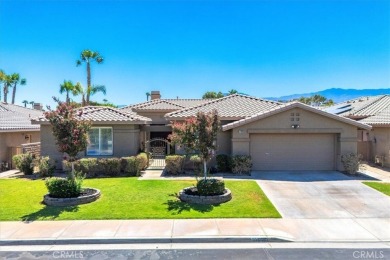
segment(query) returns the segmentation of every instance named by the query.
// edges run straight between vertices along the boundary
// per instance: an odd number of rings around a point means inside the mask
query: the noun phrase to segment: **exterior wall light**
[[[290,126],[294,129],[296,129],[300,127],[300,125],[298,124],[294,124]]]

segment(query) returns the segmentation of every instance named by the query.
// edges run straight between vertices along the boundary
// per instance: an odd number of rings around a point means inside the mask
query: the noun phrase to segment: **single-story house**
[[[277,102],[239,94],[235,94],[217,99],[208,100],[196,99],[161,99],[160,93],[155,90],[152,94],[152,100],[120,109],[116,109],[104,107],[84,107],[82,117],[91,120],[93,125],[91,132],[91,144],[82,156],[90,156],[94,157],[127,156],[148,148],[154,140],[164,140],[171,132],[171,121],[180,121],[196,115],[199,111],[208,112],[214,109],[218,111],[222,125],[222,129],[218,135],[217,154],[246,155],[252,156],[253,164],[253,170],[342,170],[340,158],[342,154],[357,152],[357,130],[371,130],[369,125],[347,118],[329,113],[298,102],[284,104]],[[42,146],[42,154],[61,159],[62,155],[58,153],[51,131],[51,127],[45,119],[35,120],[35,123],[41,124]]]
[[[390,167],[390,95],[381,95],[377,96],[362,97],[337,104],[325,110],[331,113],[358,121],[372,126],[371,131],[363,130],[358,130],[358,153],[362,155],[365,160],[370,161],[375,161],[379,163],[382,163],[386,166]]]
[[[8,103],[0,102],[0,164],[6,165],[10,168],[12,165],[12,156],[21,153],[21,144],[40,142],[40,126],[31,124],[31,119],[42,115],[42,111],[37,109],[32,109]]]

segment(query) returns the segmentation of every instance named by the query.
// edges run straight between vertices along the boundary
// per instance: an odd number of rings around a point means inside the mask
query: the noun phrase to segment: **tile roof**
[[[96,123],[121,123],[132,124],[130,123],[137,124],[145,124],[149,121],[151,121],[151,119],[136,114],[136,113],[129,111],[121,111],[121,110],[109,107],[97,106],[85,106],[87,107],[78,108],[77,111],[82,111],[81,116],[77,117],[81,120],[89,120]],[[48,122],[47,118],[41,117],[34,121],[37,123],[42,122]]]
[[[272,115],[298,107],[327,117],[349,124],[354,125],[360,128],[367,129],[367,130],[371,128],[371,126],[351,119],[330,113],[316,108],[296,101],[287,103],[258,113],[246,118],[227,124],[222,127],[223,131],[229,130],[237,127],[243,125],[256,121],[260,119],[268,117]]]
[[[31,120],[32,118],[42,116],[43,112],[38,110],[26,108],[21,106],[0,102],[0,131],[4,131],[27,130],[39,130],[39,126],[35,125],[32,125]]]
[[[218,111],[219,115],[222,119],[229,120],[236,120],[251,116],[262,111],[268,110],[281,105],[281,103],[262,99],[245,95],[239,94],[234,94],[228,96],[217,99],[214,99],[206,103],[202,104],[192,107],[183,109],[178,111],[172,112],[165,116],[169,119],[175,119],[184,118],[188,117],[195,116],[197,112],[209,112],[215,109]]]
[[[338,104],[327,109],[326,111],[339,115],[351,118],[358,120],[363,119],[360,121],[370,124],[375,124],[379,125],[384,124],[390,124],[390,119],[388,115],[390,107],[390,95],[380,95],[378,96],[373,96],[363,97],[351,100]]]
[[[209,99],[155,99],[150,101],[149,101],[132,105],[121,108],[122,110],[141,111],[150,111],[154,110],[169,111],[173,111],[194,106],[212,101]]]

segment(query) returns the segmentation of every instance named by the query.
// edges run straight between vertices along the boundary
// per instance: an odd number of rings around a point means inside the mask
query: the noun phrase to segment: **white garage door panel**
[[[250,149],[253,162],[253,170],[334,170],[334,134],[253,134],[251,137]]]

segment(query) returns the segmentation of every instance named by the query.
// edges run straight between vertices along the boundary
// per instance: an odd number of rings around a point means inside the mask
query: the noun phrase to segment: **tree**
[[[213,91],[209,91],[205,93],[202,97],[202,99],[214,99],[224,97],[223,93],[222,92],[218,92],[218,93]]]
[[[5,77],[6,75],[4,71],[2,70],[0,70],[0,83],[4,83]],[[0,102],[1,100],[1,89],[0,91]]]
[[[25,108],[26,106],[29,102],[30,101],[24,100],[22,102],[24,105]]]
[[[216,110],[206,114],[202,112],[198,112],[196,116],[185,120],[184,122],[177,122],[173,123],[172,128],[172,133],[169,137],[173,143],[179,145],[184,146],[187,154],[191,152],[196,152],[202,160],[203,164],[204,177],[205,181],[207,177],[207,162],[210,160],[216,149],[217,135],[220,128],[220,122],[218,114]]]
[[[64,81],[60,86],[60,94],[66,93],[66,102],[69,106],[70,102],[70,99],[69,94],[72,93],[72,95],[76,96],[81,93],[80,92],[81,88],[81,84],[78,82],[75,84],[73,84],[73,82],[69,80],[64,80]]]
[[[147,101],[149,101],[149,98],[151,94],[149,93],[151,92],[146,92]]]
[[[31,104],[32,108],[34,108],[35,101],[34,103],[34,101],[30,101],[29,104]]]
[[[3,88],[3,97],[4,103],[7,103],[7,99],[10,86],[11,87],[12,87],[13,81],[11,75],[8,75],[4,73],[2,76]]]
[[[88,89],[92,88],[91,79],[91,67],[90,67],[92,62],[97,62],[95,63],[99,64],[103,63],[103,58],[99,53],[99,52],[92,51],[87,49],[82,51],[80,56],[80,60],[76,60],[76,65],[79,66],[83,63],[87,64],[86,65],[87,75],[87,89]],[[85,101],[86,105],[89,105],[90,95],[91,95],[91,91],[87,91],[86,94]]]
[[[26,85],[27,82],[25,78],[20,78],[20,77],[19,73],[13,73],[11,76],[12,86],[13,90],[12,95],[12,104],[16,103],[15,102],[16,93],[17,87],[18,84],[22,85]]]
[[[76,90],[77,94],[81,94],[82,96],[82,106],[86,106],[91,104],[89,103],[93,102],[89,100],[87,101],[86,97],[91,96],[99,92],[104,93],[102,94],[106,95],[106,90],[105,86],[101,85],[94,86],[88,87],[84,89],[80,83],[75,84],[77,85]],[[94,103],[96,103],[95,101]]]
[[[234,89],[230,89],[232,90],[229,90],[228,94],[230,95],[234,94],[238,94],[238,91]]]
[[[53,134],[56,140],[56,143],[58,147],[58,151],[62,153],[66,153],[68,156],[72,166],[71,179],[75,180],[74,167],[74,162],[78,153],[85,150],[88,144],[88,133],[90,129],[91,125],[89,121],[81,120],[77,119],[82,115],[82,110],[78,110],[71,106],[54,98],[58,105],[56,110],[51,110],[45,113],[45,118],[49,121],[52,126],[53,130]]]

